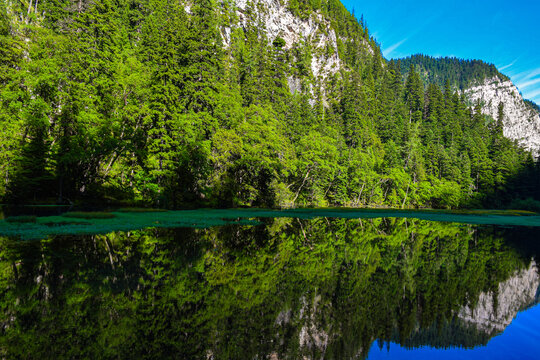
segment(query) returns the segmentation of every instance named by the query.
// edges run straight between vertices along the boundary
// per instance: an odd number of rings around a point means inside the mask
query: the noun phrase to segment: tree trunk
[[[406,194],[401,206],[401,209],[404,209],[404,206],[406,202],[408,195],[409,188],[410,186],[410,181],[407,186]]]
[[[303,187],[306,181],[311,170],[311,167],[307,172],[305,176],[301,185],[297,191],[295,197],[292,202],[293,207],[297,199],[301,190]]]

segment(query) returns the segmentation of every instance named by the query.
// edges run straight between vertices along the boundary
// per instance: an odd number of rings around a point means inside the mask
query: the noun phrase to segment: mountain
[[[499,104],[503,104],[504,124],[503,132],[505,137],[516,141],[523,148],[532,152],[538,157],[540,150],[540,111],[537,105],[530,101],[524,99],[517,88],[508,77],[498,71],[494,65],[478,60],[465,60],[454,58],[436,58],[423,55],[415,55],[400,60],[402,74],[406,76],[411,64],[416,68],[425,84],[435,83],[443,87],[447,80],[453,88],[461,91],[472,104],[481,102],[483,113],[494,119],[499,117]]]
[[[451,57],[440,57],[438,58],[420,54],[416,54],[405,58],[399,59],[401,73],[405,76],[408,74],[411,65],[413,65],[425,84],[434,83],[443,88],[447,82],[455,89],[463,90],[469,88],[472,84],[482,82],[486,79],[496,77],[500,77],[504,82],[510,79],[499,72],[495,66],[480,60],[468,60]]]
[[[418,325],[408,338],[400,340],[397,330],[392,340],[408,349],[420,348],[427,346],[438,348],[460,347],[461,348],[472,349],[479,346],[485,346],[494,337],[502,334],[517,316],[519,312],[524,311],[538,304],[540,293],[540,277],[535,259],[531,259],[529,266],[515,271],[506,279],[497,284],[494,290],[481,292],[471,303],[461,306],[457,311],[453,311],[449,319],[437,322],[427,327]]]
[[[370,206],[451,208],[473,206],[508,206],[510,201],[527,197],[540,198],[536,181],[539,170],[528,152],[508,139],[511,110],[518,107],[508,103],[502,124],[462,95],[462,88],[446,89],[436,77],[421,86],[426,77],[419,68],[403,77],[399,63],[386,60],[363,20],[356,19],[338,0],[253,0],[203,0],[172,2],[161,0],[45,0],[38,2],[10,3],[0,6],[0,175],[0,198],[9,203],[137,203],[170,208],[204,206],[224,207],[247,206],[287,207],[296,206]],[[471,61],[472,74],[484,80],[499,75],[495,68]],[[534,127],[512,118],[512,127],[533,131]],[[469,72],[454,81],[462,84]],[[526,206],[538,206],[533,198]]]
[[[469,306],[464,306],[459,312],[458,317],[463,322],[472,325],[478,330],[491,337],[503,332],[506,328],[514,319],[519,312],[537,304],[540,287],[540,278],[536,262],[532,260],[529,268],[518,271],[505,281],[498,284],[497,292],[485,292],[480,294],[477,304],[473,307]]]
[[[536,104],[526,101],[519,92],[516,86],[510,80],[506,80],[498,76],[486,79],[482,83],[478,83],[464,90],[465,95],[473,102],[480,101],[483,106],[483,113],[497,119],[499,104],[503,104],[504,120],[503,119],[504,127],[503,132],[506,137],[516,141],[522,147],[534,153],[537,158],[540,152],[540,113],[537,108]]]

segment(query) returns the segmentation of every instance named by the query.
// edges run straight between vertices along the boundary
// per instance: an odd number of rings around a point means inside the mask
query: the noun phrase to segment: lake
[[[538,255],[540,247],[540,221],[537,215],[497,212],[464,213],[368,211],[326,209],[282,212],[259,210],[209,210],[166,212],[114,212],[112,218],[92,219],[78,217],[48,216],[21,222],[0,221],[0,358],[22,359],[275,359],[537,359],[540,352],[540,324]]]

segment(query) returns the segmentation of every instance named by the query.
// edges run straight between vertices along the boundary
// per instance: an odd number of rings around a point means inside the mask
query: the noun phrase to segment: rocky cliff
[[[486,292],[481,294],[477,303],[473,308],[466,306],[459,311],[458,317],[463,321],[492,336],[503,331],[511,323],[518,313],[534,304],[538,301],[538,293],[540,285],[540,278],[535,261],[531,261],[529,268],[517,272],[507,280],[500,283],[496,293],[492,292]]]
[[[323,79],[343,68],[344,64],[339,55],[340,42],[342,45],[348,40],[339,36],[328,18],[319,9],[304,16],[294,15],[289,6],[289,1],[271,0],[233,0],[238,21],[223,29],[222,35],[225,46],[229,46],[230,42],[231,27],[239,26],[244,27],[251,25],[255,26],[261,30],[266,38],[270,43],[279,37],[285,41],[284,49],[288,50],[299,44],[310,47],[312,53],[311,64],[311,72],[315,79]],[[364,41],[365,52],[373,55],[374,51],[368,41]]]
[[[483,113],[497,120],[499,116],[499,104],[504,104],[503,132],[506,137],[517,142],[523,148],[530,151],[536,156],[540,155],[540,111],[534,103],[524,100],[516,86],[512,83],[511,79],[503,74],[493,65],[480,60],[468,60],[451,57],[433,57],[419,54],[399,59],[401,73],[406,79],[411,65],[419,72],[425,86],[431,83],[435,84],[442,88],[448,83],[451,89],[458,89],[468,100],[473,107],[480,100],[483,109]]]
[[[504,103],[504,118],[503,122],[504,126],[503,131],[505,136],[516,141],[522,148],[532,151],[537,157],[540,153],[540,115],[537,110],[530,105],[526,103],[515,85],[509,80],[505,80],[498,76],[494,76],[476,84],[464,90],[465,95],[474,103],[478,100],[482,102],[485,114],[497,119],[498,115],[498,107],[500,103]]]
[[[343,64],[338,55],[338,47],[337,36],[335,30],[331,28],[330,23],[323,16],[320,12],[316,12],[305,18],[301,18],[294,15],[287,6],[287,2],[276,0],[256,0],[252,3],[245,0],[236,0],[237,13],[241,26],[246,26],[250,20],[246,13],[250,6],[255,6],[258,10],[255,17],[257,26],[262,25],[268,40],[272,41],[279,37],[285,41],[284,49],[290,49],[296,44],[302,42],[309,43],[313,48],[316,55],[312,57],[311,68],[312,73],[316,78],[319,76],[325,77],[329,74],[337,72]],[[330,47],[331,51],[327,54],[323,54],[324,50]]]

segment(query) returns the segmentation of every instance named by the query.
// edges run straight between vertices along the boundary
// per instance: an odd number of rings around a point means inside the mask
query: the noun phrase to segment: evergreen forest
[[[169,208],[204,207],[384,206],[402,208],[510,207],[523,198],[519,206],[534,208],[539,197],[540,169],[531,155],[503,136],[504,103],[500,105],[498,119],[482,115],[481,104],[469,104],[459,90],[466,82],[498,73],[494,66],[482,62],[449,59],[436,63],[426,56],[387,62],[365,23],[349,13],[338,0],[289,0],[285,5],[300,19],[317,12],[326,26],[319,29],[337,33],[336,47],[315,48],[311,42],[301,40],[288,47],[283,37],[269,38],[260,21],[258,3],[249,3],[241,24],[233,0],[195,0],[191,2],[156,0],[0,0],[0,200],[6,203],[136,203]],[[325,76],[314,76],[311,59],[339,57],[339,69]],[[440,67],[437,77],[425,70]]]
[[[425,84],[433,83],[441,87],[445,86],[448,81],[453,88],[463,90],[469,86],[479,83],[489,78],[498,77],[503,80],[510,80],[508,77],[500,73],[494,65],[486,63],[480,60],[465,60],[453,57],[437,58],[420,54],[417,54],[406,58],[400,59],[399,64],[402,74],[407,75],[411,65],[413,65]]]

